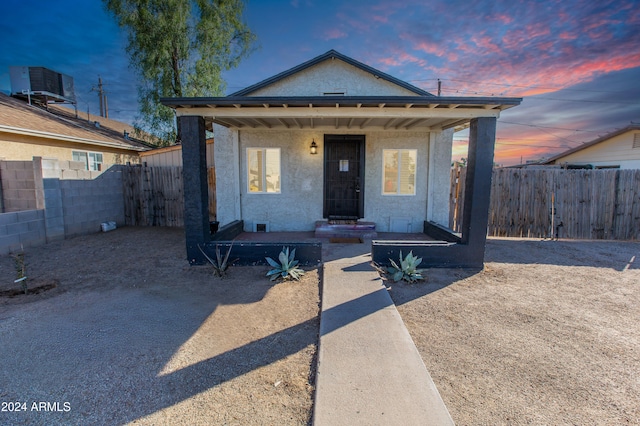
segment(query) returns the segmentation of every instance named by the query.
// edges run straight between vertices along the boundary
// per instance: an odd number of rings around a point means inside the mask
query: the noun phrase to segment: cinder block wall
[[[100,232],[101,223],[114,220],[118,226],[123,226],[125,222],[122,176],[122,166],[113,166],[103,172],[85,171],[83,163],[35,157],[33,161],[0,161],[0,179],[2,183],[5,212],[0,213],[0,253],[4,254],[17,251],[22,247],[28,247],[68,237]]]
[[[5,254],[13,252],[18,252],[27,247],[40,245],[46,243],[46,233],[44,215],[44,210],[25,210],[27,211],[4,213],[0,214],[0,254]]]
[[[60,201],[64,222],[64,236],[68,237],[99,232],[101,223],[114,220],[118,226],[123,226],[125,221],[124,208],[124,201],[121,166],[112,166],[94,179],[84,180],[59,179]],[[56,183],[44,181],[48,188]]]
[[[2,213],[13,212],[18,212],[28,210],[33,210],[38,208],[38,203],[36,197],[36,179],[33,161],[0,161],[0,177],[2,185],[3,207]]]

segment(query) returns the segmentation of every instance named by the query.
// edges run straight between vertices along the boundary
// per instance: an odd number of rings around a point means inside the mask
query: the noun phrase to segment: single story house
[[[594,140],[583,144],[579,146],[556,155],[543,162],[543,164],[550,165],[585,166],[589,166],[598,169],[608,168],[631,169],[640,169],[640,124],[632,124],[623,128],[605,135]]]
[[[76,117],[75,112],[67,108],[55,105],[48,105],[46,109],[0,93],[0,160],[13,161],[28,161],[34,157],[53,158],[63,161],[83,162],[86,171],[100,171],[114,164],[139,163],[139,154],[151,148],[149,144],[132,138],[133,128],[123,123],[101,117],[91,116],[87,119]]]
[[[445,228],[448,224],[451,153],[453,132],[470,126],[469,171],[467,185],[473,187],[466,202],[468,231],[474,225],[483,259],[487,210],[493,158],[496,119],[502,110],[518,105],[521,98],[439,97],[332,50],[270,78],[225,97],[161,99],[163,104],[175,109],[182,128],[182,149],[185,178],[185,221],[189,261],[201,261],[197,245],[209,240],[206,216],[205,129],[213,132],[216,180],[217,218],[221,225],[241,220],[245,231],[313,231],[317,224],[329,220],[351,220],[367,224],[379,232],[423,232],[426,222]],[[466,245],[473,234],[463,232],[460,242]]]

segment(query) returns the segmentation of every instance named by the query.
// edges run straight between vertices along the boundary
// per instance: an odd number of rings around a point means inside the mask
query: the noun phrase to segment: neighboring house
[[[149,145],[129,137],[134,132],[132,127],[116,121],[90,115],[88,120],[76,117],[74,111],[60,106],[49,105],[47,110],[40,106],[30,105],[26,102],[0,93],[0,159],[10,161],[23,161],[30,160],[34,157],[53,158],[63,161],[78,161],[84,163],[85,169],[92,171],[103,170],[113,164],[139,163],[139,153],[150,149]]]
[[[140,162],[143,166],[154,167],[182,167],[182,145],[172,145],[166,147],[151,149],[151,150],[140,153]],[[206,162],[209,167],[214,167],[213,150],[213,138],[206,140]]]
[[[608,168],[633,169],[640,169],[640,125],[633,124],[626,127],[603,136],[572,149],[566,151],[550,158],[542,163],[549,165],[574,166],[590,166],[597,169]]]
[[[183,156],[185,163],[185,202],[191,197],[206,196],[202,178],[205,129],[212,131],[215,139],[215,155],[217,218],[222,225],[242,219],[245,231],[313,231],[318,221],[333,219],[358,220],[372,224],[378,232],[423,232],[426,220],[446,226],[448,221],[451,150],[454,130],[470,126],[470,169],[478,162],[477,173],[470,173],[472,186],[487,178],[484,163],[488,161],[488,182],[490,182],[496,119],[502,110],[518,105],[521,98],[439,97],[332,50],[307,62],[226,97],[163,99],[162,103],[175,109],[182,124]],[[204,228],[198,211],[191,220],[187,211],[185,218],[189,259],[202,257],[194,250],[199,238],[207,238],[189,230],[189,226]],[[483,215],[474,213],[469,199],[468,230],[472,220],[482,220]],[[188,208],[200,209],[192,202]]]

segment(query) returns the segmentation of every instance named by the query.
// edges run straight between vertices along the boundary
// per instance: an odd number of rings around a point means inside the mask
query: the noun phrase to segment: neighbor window
[[[85,166],[85,170],[96,171],[102,170],[103,158],[103,154],[95,152],[72,151],[72,157],[73,161],[83,162]]]
[[[383,195],[415,195],[417,150],[403,149],[397,149],[393,150],[383,150],[383,187],[382,191]]]
[[[280,156],[280,148],[247,148],[248,193],[280,193],[281,189]]]

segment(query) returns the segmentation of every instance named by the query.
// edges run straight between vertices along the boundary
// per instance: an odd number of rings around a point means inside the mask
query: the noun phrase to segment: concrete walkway
[[[379,276],[370,265],[370,242],[352,245],[328,244],[324,267],[319,351],[313,424],[317,426],[364,425],[454,425],[451,418],[401,318]]]

